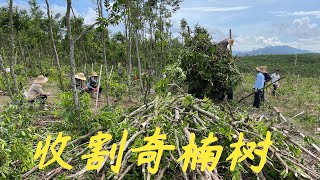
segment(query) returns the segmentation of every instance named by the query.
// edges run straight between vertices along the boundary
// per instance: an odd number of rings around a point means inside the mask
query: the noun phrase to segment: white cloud
[[[298,11],[291,13],[292,15],[299,16],[315,16],[319,18],[320,18],[320,11]]]
[[[314,36],[316,36],[320,34],[320,28],[318,24],[314,23],[313,23],[309,17],[302,17],[304,18],[300,18],[293,20],[292,24],[287,28],[287,32],[290,34],[299,38],[310,38]]]
[[[245,10],[251,8],[251,6],[236,6],[234,7],[229,7],[225,8],[219,7],[197,7],[187,8],[183,8],[180,10],[192,11],[209,12],[223,12],[236,11]]]
[[[320,18],[320,11],[316,11],[318,10],[314,11],[297,11],[293,12],[283,11],[270,12],[277,15],[278,16],[313,16],[317,18]]]
[[[82,16],[84,19],[84,23],[87,24],[92,24],[94,23],[96,18],[98,17],[97,13],[94,9],[90,8],[89,7],[87,13],[86,13],[83,15]]]
[[[256,42],[261,45],[264,46],[276,46],[283,45],[286,44],[282,42],[277,38],[279,37],[270,37],[270,38],[263,36],[259,36],[255,37]]]
[[[263,47],[262,45],[257,43],[254,37],[252,37],[248,35],[239,35],[241,36],[237,36],[233,39],[235,39],[235,41],[233,49],[236,51],[250,51],[254,49]]]
[[[66,14],[66,7],[64,6],[60,6],[56,4],[54,4],[50,5],[50,7],[51,13],[56,14],[61,14],[62,16]],[[43,10],[46,11],[46,7],[47,6],[43,7]],[[76,15],[78,15],[77,11],[74,9]]]

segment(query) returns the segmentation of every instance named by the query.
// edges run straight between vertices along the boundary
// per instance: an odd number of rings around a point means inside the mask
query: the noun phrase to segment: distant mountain
[[[305,54],[314,53],[306,50],[303,50],[299,49],[284,45],[285,46],[269,46],[262,48],[257,49],[252,51],[242,52],[244,51],[234,51],[233,53],[234,55],[243,56],[251,56],[260,55],[283,54]]]

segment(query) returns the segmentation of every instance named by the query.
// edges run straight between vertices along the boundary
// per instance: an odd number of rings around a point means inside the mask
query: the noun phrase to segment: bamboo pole
[[[232,31],[233,30],[229,29],[229,39],[232,39]],[[231,54],[232,56],[232,47],[233,46],[229,45]]]
[[[251,93],[238,101],[237,103],[239,104],[241,102],[245,99],[253,95],[255,92],[253,92]],[[273,83],[277,82],[285,78],[286,77],[283,77],[278,80],[268,85],[261,89],[262,90],[263,90],[271,86],[272,84],[273,86]]]
[[[103,66],[101,64],[100,70],[98,83],[97,90],[96,100],[95,109],[95,115],[97,111],[98,102],[99,94],[100,83],[101,79],[102,69]]]

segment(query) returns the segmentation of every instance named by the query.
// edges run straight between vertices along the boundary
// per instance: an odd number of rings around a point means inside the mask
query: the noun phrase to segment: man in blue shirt
[[[265,68],[262,66],[258,67],[256,69],[258,72],[258,74],[257,74],[254,86],[255,95],[254,96],[254,101],[253,106],[257,108],[260,108],[260,104],[261,98],[262,90],[264,87],[265,80],[265,76],[262,74],[266,72]]]

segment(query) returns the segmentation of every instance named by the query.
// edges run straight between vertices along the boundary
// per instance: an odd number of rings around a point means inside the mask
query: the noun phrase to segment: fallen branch
[[[219,117],[215,115],[210,112],[206,111],[202,109],[198,106],[196,105],[191,106],[197,111],[211,118],[215,121],[221,119]]]
[[[87,139],[87,138],[92,136],[94,134],[99,131],[105,130],[105,128],[101,128],[101,129],[96,130],[87,134],[87,135],[82,136],[77,139],[74,140],[68,143],[67,143],[66,147],[70,146],[71,145],[81,141],[82,140]],[[22,178],[25,179],[31,175],[33,173],[39,169],[39,165],[36,165],[36,166],[29,170],[29,171],[22,175]],[[47,162],[51,157],[52,156],[48,156],[46,159]]]
[[[135,166],[136,162],[137,161],[134,162],[125,169],[125,170],[121,175],[118,180],[122,180],[129,171]]]

